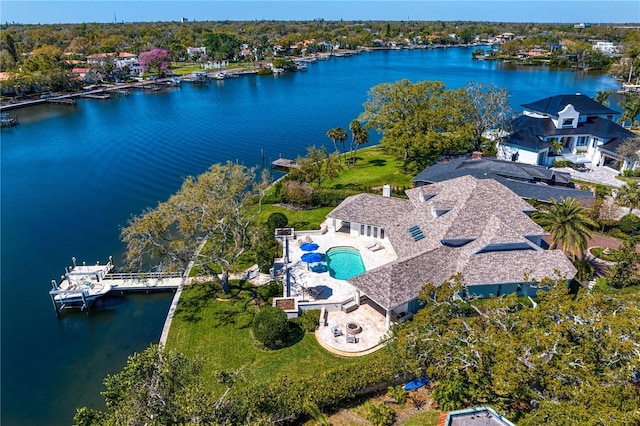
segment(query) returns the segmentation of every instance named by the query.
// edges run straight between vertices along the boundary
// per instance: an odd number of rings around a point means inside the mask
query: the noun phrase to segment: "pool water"
[[[334,247],[326,251],[327,262],[330,276],[336,279],[342,280],[346,280],[355,276],[363,273],[366,271],[360,253],[356,248],[350,247]]]

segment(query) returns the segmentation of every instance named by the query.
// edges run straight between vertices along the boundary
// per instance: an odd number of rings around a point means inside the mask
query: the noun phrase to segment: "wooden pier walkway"
[[[111,292],[118,292],[122,293],[129,292],[143,292],[169,290],[174,290],[179,287],[183,279],[181,273],[144,273],[140,274],[134,273],[110,273],[103,278],[111,283]]]

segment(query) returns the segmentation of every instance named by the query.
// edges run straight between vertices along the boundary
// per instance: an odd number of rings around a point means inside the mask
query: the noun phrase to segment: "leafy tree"
[[[217,420],[217,405],[202,381],[202,361],[192,360],[181,354],[171,351],[167,351],[157,345],[153,345],[142,352],[131,355],[122,371],[114,375],[109,375],[104,381],[106,390],[102,392],[106,405],[106,411],[89,409],[85,407],[78,410],[74,420],[78,426],[118,424],[143,425],[192,424],[211,424]]]
[[[472,126],[470,121],[465,119],[470,108],[465,90],[446,90],[443,82],[423,82],[413,83],[406,79],[393,83],[384,83],[370,88],[368,100],[364,103],[364,111],[358,119],[366,123],[367,128],[374,129],[382,134],[381,145],[403,162],[403,167],[406,170],[412,162],[417,167],[422,167],[445,153],[453,152],[468,151],[472,137]]]
[[[357,120],[352,120],[349,125],[349,129],[351,130],[352,134],[352,142],[350,150],[351,154],[351,164],[355,164],[356,160],[357,151],[360,146],[368,143],[369,135],[367,129],[363,126],[361,122]]]
[[[464,286],[458,276],[438,286],[429,283],[420,294],[428,303],[414,316],[413,321],[394,330],[394,343],[397,359],[413,376],[429,376],[435,383],[433,397],[445,409],[463,406],[488,404],[506,413],[520,425],[561,424],[636,424],[640,419],[640,402],[630,374],[637,369],[640,335],[640,311],[635,294],[606,294],[595,291],[570,294],[563,280],[554,285],[548,281],[549,291],[539,291],[535,308],[520,303],[515,295],[483,300],[481,304],[475,302],[465,303],[454,297]]]
[[[625,185],[617,189],[615,197],[615,201],[619,204],[623,206],[629,207],[629,212],[631,213],[635,207],[637,209],[640,204],[640,188],[637,184],[633,183],[634,184],[625,183]]]
[[[254,318],[252,329],[255,339],[267,348],[273,350],[283,348],[288,340],[289,332],[289,325],[286,313],[282,309],[267,305],[260,309]]]
[[[302,207],[311,205],[313,201],[314,190],[309,183],[295,180],[288,180],[283,183],[281,192],[282,202],[287,203]]]
[[[207,49],[207,54],[216,60],[225,60],[234,59],[239,52],[242,45],[242,43],[235,35],[226,33],[207,33],[203,35],[204,40],[203,44]]]
[[[158,206],[130,219],[128,225],[121,230],[121,238],[127,245],[126,260],[130,267],[140,269],[151,260],[159,261],[166,270],[180,270],[191,260],[203,274],[212,275],[220,284],[224,290],[228,291],[228,278],[235,262],[251,247],[255,239],[251,227],[260,211],[261,203],[268,180],[266,173],[258,183],[253,169],[229,162],[225,165],[217,164],[196,178],[190,177],[185,180],[180,190]],[[222,272],[221,278],[212,268],[212,264],[216,264]]]
[[[622,115],[617,121],[619,123],[623,123],[630,122],[631,126],[638,126],[639,124],[637,117],[640,112],[640,95],[631,93],[627,93],[624,100],[618,104],[624,108]]]
[[[596,97],[593,99],[597,102],[605,106],[609,106],[610,104],[609,100],[608,99],[611,94],[611,92],[607,90],[603,90],[605,91],[597,91],[596,93]]]
[[[466,87],[469,105],[466,119],[471,123],[473,131],[473,140],[472,142],[474,150],[482,150],[484,140],[483,136],[486,131],[493,130],[500,132],[509,130],[512,117],[514,116],[514,112],[509,103],[509,93],[507,89],[500,89],[492,83],[488,84],[476,82],[469,82]]]
[[[159,73],[163,73],[168,68],[169,64],[169,60],[168,51],[164,49],[157,49],[157,48],[145,52],[141,52],[138,57],[140,64],[144,70],[154,70]]]
[[[554,248],[560,246],[563,251],[575,258],[582,256],[587,247],[587,238],[591,237],[593,230],[597,227],[597,223],[591,219],[587,211],[578,200],[570,197],[559,202],[556,200],[552,200],[552,204],[545,210],[534,213],[533,219],[548,232],[551,232],[551,244]]]
[[[335,151],[339,151],[337,144],[338,140],[342,144],[344,152],[344,143],[348,138],[347,132],[344,128],[340,127],[336,127],[328,130],[326,135],[331,139],[334,145]]]
[[[632,168],[640,159],[640,137],[636,137],[632,138],[628,138],[621,143],[616,150],[617,153],[627,160],[631,162]]]
[[[609,267],[606,274],[607,282],[611,287],[618,288],[622,288],[638,284],[638,279],[636,271],[640,261],[640,255],[636,250],[636,238],[630,238],[623,241],[622,246],[613,252],[616,263]]]

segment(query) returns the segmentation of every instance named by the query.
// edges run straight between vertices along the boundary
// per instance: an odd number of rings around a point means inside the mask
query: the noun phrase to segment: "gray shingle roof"
[[[555,182],[560,185],[567,185],[570,180],[570,174],[540,166],[501,160],[491,157],[484,157],[480,159],[472,159],[468,156],[462,156],[451,160],[438,162],[426,168],[417,175],[412,181],[418,184],[428,184],[442,181],[466,175],[470,175],[480,179],[492,178],[496,180],[524,199],[534,199],[545,202],[571,197],[586,202],[590,202],[594,200],[593,192],[580,190],[569,187],[537,183],[533,181],[542,181]]]
[[[440,284],[458,272],[462,272],[464,281],[469,285],[523,282],[525,271],[536,280],[546,276],[555,277],[556,270],[570,278],[577,272],[570,261],[559,251],[542,249],[532,244],[527,236],[541,236],[545,232],[523,212],[533,208],[509,189],[492,179],[477,179],[471,176],[462,177],[408,190],[409,200],[362,194],[347,198],[327,217],[385,227],[386,234],[398,256],[398,260],[349,279],[351,283],[384,308],[393,308],[416,297],[421,287],[428,282]],[[532,249],[522,250],[480,251],[492,244],[512,245]],[[473,240],[460,248],[442,245],[442,239],[468,239]],[[416,242],[407,230],[414,225],[420,226],[426,238]],[[445,212],[434,216],[434,211]]]

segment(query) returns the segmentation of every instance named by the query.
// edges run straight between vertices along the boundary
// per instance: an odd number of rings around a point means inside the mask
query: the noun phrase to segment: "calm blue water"
[[[360,254],[358,250],[352,247],[334,247],[326,251],[328,267],[330,276],[336,279],[343,280],[347,280],[366,271]]]
[[[523,68],[470,60],[471,49],[375,52],[318,62],[306,72],[272,77],[251,76],[196,86],[185,84],[180,88],[155,93],[133,92],[127,97],[107,101],[81,100],[76,108],[51,105],[12,111],[22,124],[12,129],[2,129],[1,150],[1,421],[2,425],[70,425],[76,406],[102,407],[102,378],[123,368],[127,356],[158,340],[172,294],[131,296],[106,300],[107,305],[90,316],[75,312],[56,319],[48,294],[51,279],[59,277],[74,255],[82,262],[106,261],[110,254],[118,262],[124,248],[119,241],[119,227],[125,225],[130,216],[162,201],[178,189],[185,176],[199,174],[216,162],[237,161],[249,166],[259,166],[279,157],[296,158],[310,145],[333,145],[325,135],[329,128],[348,125],[361,111],[371,85],[403,79],[444,81],[448,88],[462,87],[472,79],[510,89],[513,107],[555,94],[580,92],[593,97],[598,89],[615,91],[619,86],[606,76],[533,68]],[[371,134],[371,144],[380,140],[377,134]]]

